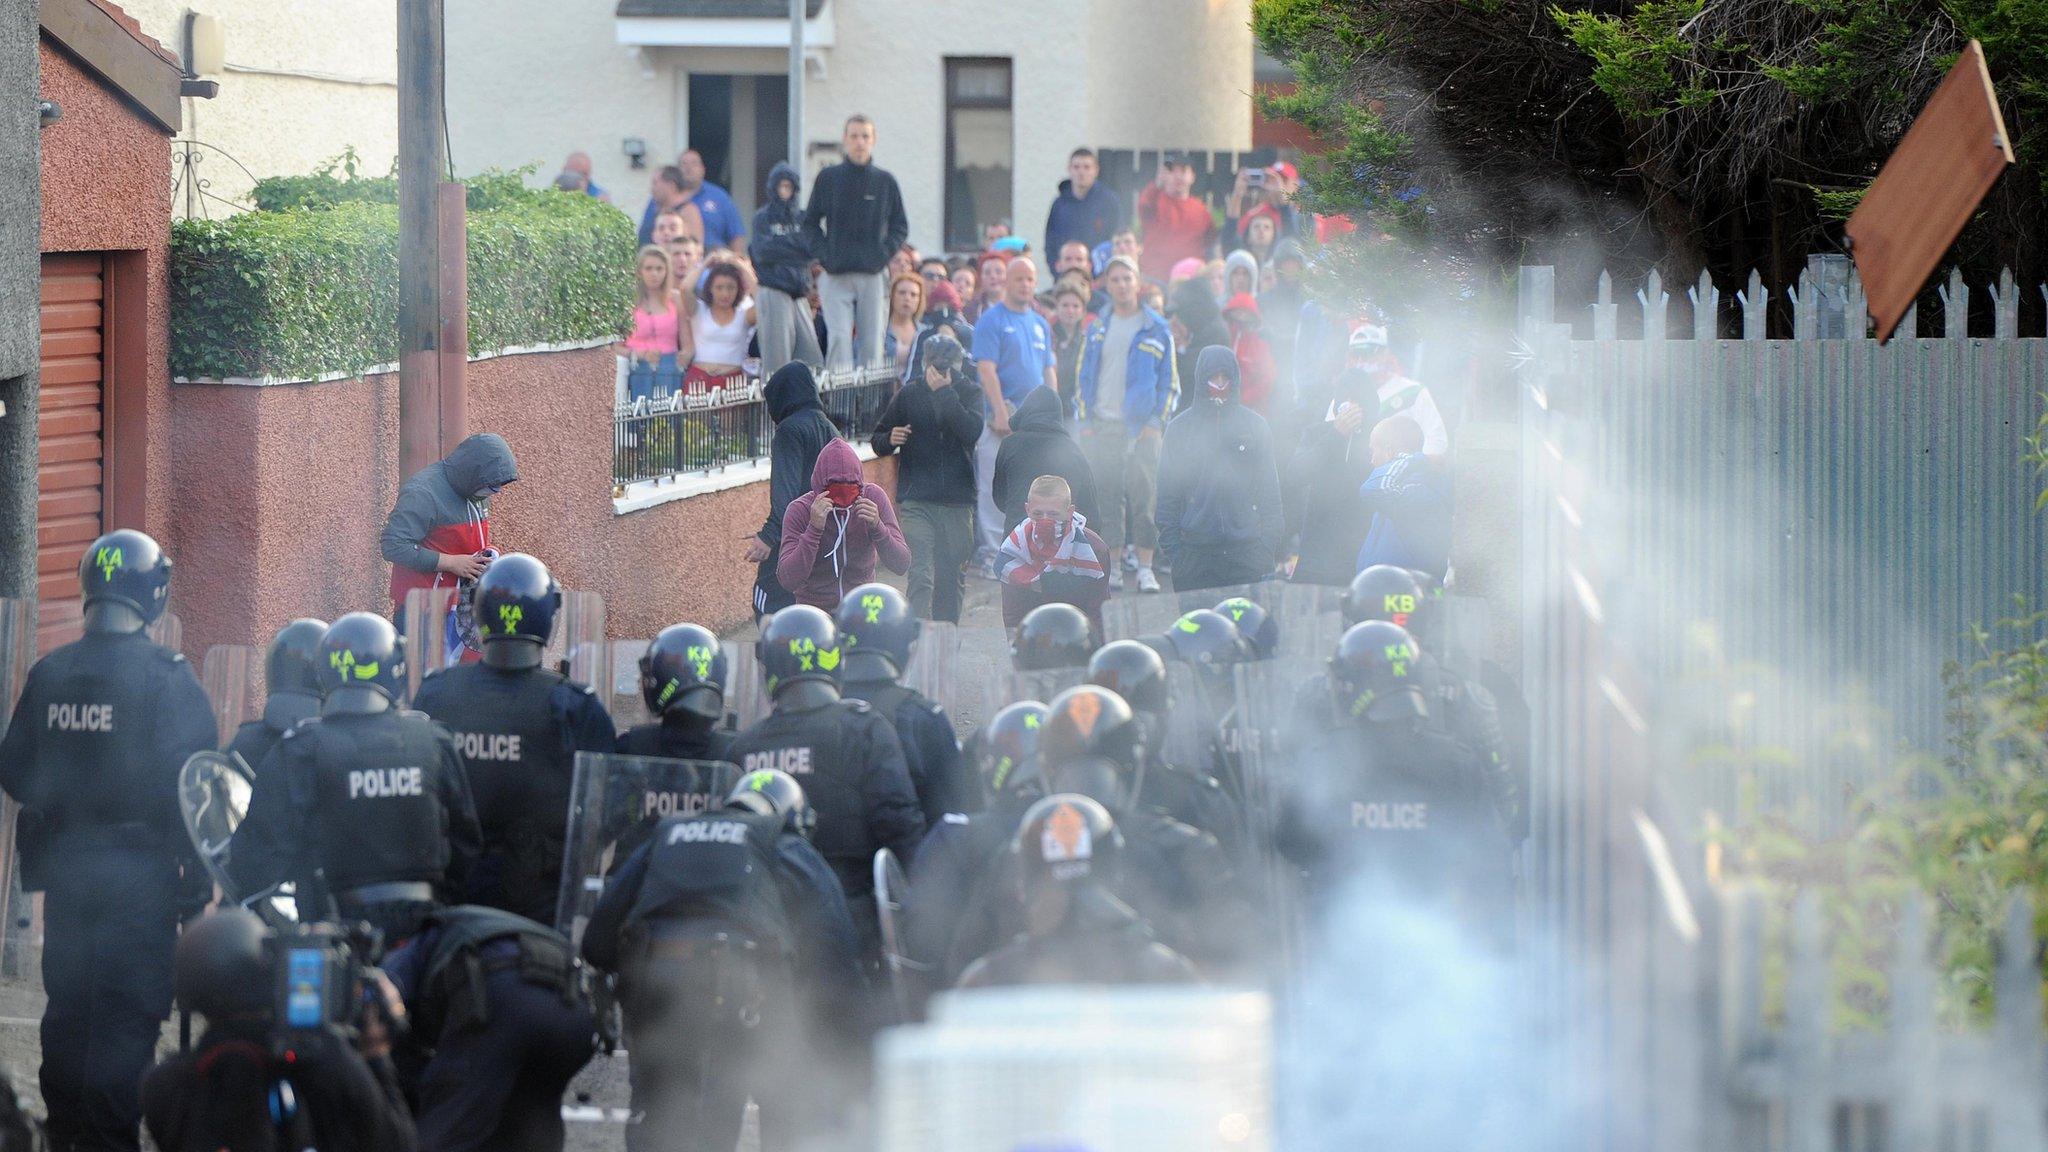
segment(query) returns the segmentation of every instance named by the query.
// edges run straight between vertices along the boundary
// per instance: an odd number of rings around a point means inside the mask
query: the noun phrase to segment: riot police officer
[[[23,807],[19,822],[24,889],[45,891],[44,983],[49,997],[42,1025],[41,1082],[52,1146],[131,1149],[139,1146],[137,1089],[171,1005],[173,952],[180,910],[197,911],[212,892],[184,831],[178,800],[178,771],[190,754],[215,747],[218,736],[213,710],[185,658],[152,642],[144,631],[164,610],[173,566],[154,540],[139,531],[119,530],[100,537],[85,552],[78,572],[84,600],[84,636],[44,656],[31,671],[0,746],[0,786]]]
[[[945,968],[955,938],[966,925],[968,932],[987,940],[992,929],[977,926],[997,910],[972,898],[1007,850],[1025,811],[1044,794],[1038,743],[1048,709],[1040,701],[1020,701],[1004,707],[970,738],[969,750],[990,802],[986,811],[946,813],[930,828],[909,867],[906,944],[911,959],[936,975],[939,986],[948,986],[958,977],[958,970]]]
[[[1260,605],[1247,597],[1239,596],[1225,599],[1217,604],[1214,610],[1232,623],[1247,647],[1250,658],[1260,660],[1270,659],[1278,654],[1279,638],[1279,623]]]
[[[1143,732],[1138,742],[1145,749],[1145,769],[1139,781],[1140,800],[1177,820],[1211,834],[1223,845],[1234,850],[1242,845],[1243,819],[1240,803],[1206,767],[1220,757],[1209,728],[1196,722],[1223,716],[1204,700],[1180,702],[1193,714],[1187,718],[1187,735],[1180,748],[1189,758],[1168,757],[1167,747],[1172,704],[1167,667],[1158,649],[1172,646],[1163,641],[1156,645],[1125,639],[1107,644],[1088,661],[1088,681],[1118,694],[1131,708]],[[1211,630],[1213,636],[1223,636],[1220,628]]]
[[[739,737],[733,751],[744,774],[767,769],[789,773],[801,783],[817,818],[814,843],[839,878],[861,933],[864,955],[873,955],[879,933],[872,899],[874,854],[889,846],[900,859],[908,859],[924,833],[925,823],[897,735],[888,721],[863,701],[841,699],[839,676],[845,654],[832,619],[817,607],[795,604],[769,618],[755,646],[773,711]]]
[[[233,907],[212,913],[185,927],[176,947],[175,976],[178,1003],[205,1018],[207,1029],[195,1049],[174,1055],[150,1071],[142,1086],[142,1107],[154,1144],[163,1152],[212,1152],[260,1148],[316,1148],[324,1152],[408,1152],[417,1145],[415,1128],[390,1056],[391,1027],[379,1014],[368,1017],[354,1047],[334,1034],[312,1033],[296,1038],[288,1064],[275,1049],[273,1009],[277,982],[267,947],[271,933],[253,913]],[[378,1011],[402,1019],[402,1009],[392,996]]]
[[[409,936],[427,913],[466,883],[481,850],[478,818],[453,738],[426,716],[398,705],[406,676],[403,640],[383,617],[361,612],[345,615],[327,629],[318,648],[323,692],[320,715],[286,732],[257,773],[247,815],[234,834],[230,867],[240,890],[251,893],[286,880],[296,881],[302,919],[319,919],[329,898],[346,918],[371,922],[392,943]]]
[[[1084,666],[1097,646],[1087,617],[1078,607],[1063,603],[1047,603],[1033,609],[1020,621],[1012,643],[1013,665],[1017,671],[1043,671]]]
[[[728,663],[716,635],[699,625],[682,623],[661,630],[639,662],[643,700],[657,721],[635,727],[619,736],[619,753],[697,762],[698,766],[671,778],[664,789],[647,788],[633,798],[632,810],[616,816],[631,829],[616,840],[616,860],[630,855],[660,818],[713,810],[722,803],[739,775],[731,749],[737,733],[722,724]]]
[[[1421,649],[1406,630],[1386,621],[1367,621],[1346,631],[1329,662],[1332,724],[1301,760],[1299,791],[1285,807],[1275,842],[1282,854],[1302,868],[1312,894],[1326,895],[1339,883],[1362,878],[1392,897],[1457,912],[1470,924],[1500,933],[1510,922],[1509,840],[1502,826],[1498,778],[1490,764],[1430,721],[1431,693],[1420,660]]]
[[[326,621],[302,617],[289,623],[275,635],[266,654],[265,667],[266,700],[261,717],[241,724],[225,752],[239,757],[252,771],[262,764],[281,736],[297,723],[318,714],[320,699],[316,658],[319,644],[327,628]]]
[[[1134,911],[1115,895],[1126,845],[1111,815],[1104,806],[1086,795],[1061,793],[1037,801],[1026,814],[1010,848],[1017,860],[1025,931],[1009,944],[971,964],[958,983],[963,988],[1021,984],[1119,984],[1188,982],[1197,979],[1193,964],[1158,940]]]
[[[1392,565],[1372,565],[1360,571],[1347,587],[1341,602],[1341,614],[1346,628],[1371,620],[1385,621],[1409,629],[1416,616],[1427,609],[1429,599],[1412,571]]]
[[[901,592],[885,584],[869,583],[847,592],[834,619],[844,649],[843,688],[845,697],[864,701],[894,725],[928,825],[948,813],[979,809],[978,778],[966,770],[951,720],[940,706],[915,689],[900,682],[922,627]]]
[[[858,998],[860,975],[853,924],[833,869],[807,841],[814,818],[800,783],[784,772],[764,769],[745,775],[721,811],[666,819],[614,877],[583,935],[583,953],[595,967],[619,973],[632,1055],[633,1121],[626,1134],[632,1152],[667,1148],[726,1152],[736,1145],[749,1096],[760,1105],[764,1146],[785,1146],[788,1132],[826,1114],[820,1097],[831,1078],[799,1067],[807,1046],[836,1039],[826,1022],[848,1018],[843,1005]],[[840,1007],[831,1014],[816,1009],[829,1002]]]
[[[492,561],[473,590],[473,612],[483,647],[483,662],[439,671],[422,680],[414,705],[454,732],[482,825],[484,853],[467,889],[466,902],[500,908],[544,924],[555,925],[576,751],[612,753],[617,738],[611,717],[591,689],[541,666],[542,650],[552,634],[562,600],[559,587],[539,560],[516,552]]]

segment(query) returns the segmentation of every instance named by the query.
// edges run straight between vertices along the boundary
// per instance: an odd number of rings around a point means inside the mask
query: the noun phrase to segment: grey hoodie
[[[395,566],[422,573],[436,572],[437,551],[423,543],[438,528],[483,520],[488,515],[488,496],[478,497],[488,487],[501,487],[518,479],[512,451],[502,435],[481,432],[465,438],[443,459],[422,469],[403,483],[381,536],[381,555]],[[400,582],[394,572],[394,586]]]

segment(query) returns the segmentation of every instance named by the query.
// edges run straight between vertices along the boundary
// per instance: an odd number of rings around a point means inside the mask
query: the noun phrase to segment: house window
[[[1011,219],[1013,158],[1012,65],[1007,58],[955,58],[946,60],[946,135],[945,244],[950,251],[977,251],[981,246],[983,225]]]

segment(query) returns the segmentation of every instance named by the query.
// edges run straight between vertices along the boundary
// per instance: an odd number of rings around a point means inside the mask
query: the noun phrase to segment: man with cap
[[[1100,494],[1099,515],[1095,527],[1115,557],[1127,542],[1137,546],[1139,591],[1156,593],[1160,586],[1151,566],[1158,533],[1151,516],[1158,477],[1160,447],[1172,401],[1175,366],[1174,337],[1165,319],[1140,303],[1138,262],[1127,256],[1112,257],[1103,279],[1112,306],[1090,325],[1078,377],[1081,436]],[[1112,588],[1122,587],[1121,568],[1111,575]]]
[[[961,988],[1030,984],[1132,984],[1192,982],[1198,980],[1192,963],[1157,939],[1144,921],[1115,895],[1125,844],[1106,807],[1085,795],[1064,793],[1046,797],[1028,811],[1013,841],[1026,931],[1007,945],[973,963],[958,981]]]
[[[613,720],[591,689],[541,665],[561,604],[560,588],[539,559],[518,552],[493,561],[472,593],[473,613],[483,646],[483,663],[449,668],[424,678],[414,705],[453,732],[464,761],[483,831],[484,857],[470,880],[466,902],[499,908],[549,926],[556,922],[576,752],[612,753],[617,740]]]
[[[1353,326],[1348,341],[1346,366],[1364,371],[1377,405],[1368,423],[1373,426],[1393,416],[1404,415],[1413,420],[1422,433],[1421,453],[1428,456],[1441,456],[1449,451],[1448,433],[1443,418],[1430,390],[1424,385],[1403,375],[1400,361],[1390,350],[1387,328],[1380,324],[1365,322]]]
[[[310,618],[291,621],[272,640],[265,661],[266,702],[260,718],[242,723],[224,751],[238,757],[252,771],[262,763],[281,736],[296,724],[318,713],[320,703],[317,656],[319,644],[327,628],[326,622]]]
[[[19,805],[23,888],[44,893],[43,979],[48,998],[42,1022],[40,1079],[53,1147],[135,1149],[138,1145],[137,1083],[148,1066],[172,997],[172,954],[180,913],[196,912],[212,894],[185,832],[178,799],[179,770],[190,754],[215,747],[218,737],[215,715],[197,678],[183,656],[150,640],[146,630],[165,610],[173,566],[155,541],[141,532],[125,529],[105,534],[85,549],[78,570],[84,605],[83,636],[45,655],[33,665],[0,745],[0,785]]]
[[[941,706],[901,680],[922,627],[902,594],[886,584],[870,583],[849,591],[837,610],[835,621],[844,651],[842,670],[843,691],[846,699],[863,701],[893,724],[928,826],[947,813],[979,808],[977,781],[963,764],[952,721]]]
[[[964,593],[964,569],[975,553],[974,510],[977,495],[973,453],[983,431],[982,393],[967,368],[965,348],[942,328],[918,342],[922,374],[898,389],[874,427],[871,443],[877,458],[899,455],[896,493],[898,522],[911,553],[908,592],[910,609],[917,618],[958,622]]]

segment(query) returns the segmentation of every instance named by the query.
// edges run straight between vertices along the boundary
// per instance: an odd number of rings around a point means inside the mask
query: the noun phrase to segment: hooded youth
[[[792,165],[781,161],[772,168],[765,182],[763,204],[753,218],[749,252],[759,285],[801,299],[808,293],[810,252],[803,230],[800,175]],[[792,186],[791,195],[785,199],[777,197],[777,185],[786,179]]]
[[[858,455],[850,442],[834,439],[820,451],[811,476],[810,490],[795,500],[784,513],[777,578],[799,602],[831,610],[837,607],[847,589],[872,581],[877,561],[898,574],[907,572],[911,557],[886,491],[865,480]],[[816,501],[828,499],[828,487],[836,483],[859,485],[856,498],[863,497],[875,503],[881,523],[872,528],[855,513],[850,502],[831,511],[823,528],[811,527],[811,510]]]
[[[1030,484],[1041,475],[1057,475],[1068,481],[1075,508],[1089,518],[1097,511],[1096,486],[1091,467],[1064,418],[1063,407],[1056,393],[1042,386],[1028,393],[1011,418],[1012,434],[1002,440],[991,475],[992,498],[1003,515],[1006,529],[1024,520],[1024,509]]]
[[[775,430],[771,448],[770,510],[758,537],[773,549],[782,542],[785,509],[802,495],[822,449],[837,437],[837,430],[821,403],[810,367],[800,361],[793,361],[774,372],[764,390],[764,399]]]
[[[1284,529],[1285,521],[1269,430],[1263,418],[1243,405],[1238,396],[1240,379],[1236,359],[1227,346],[1210,346],[1199,352],[1194,378],[1183,383],[1189,397],[1187,409],[1168,425],[1162,447],[1156,506],[1160,548],[1178,563],[1182,553],[1214,550],[1261,555],[1269,565]],[[1230,387],[1220,403],[1209,398],[1207,381],[1219,375],[1227,379]]]
[[[465,438],[445,458],[420,470],[404,482],[380,538],[382,556],[393,565],[389,588],[393,603],[402,605],[409,590],[456,584],[456,576],[438,571],[438,555],[470,555],[489,547],[488,507],[490,492],[518,479],[513,454],[504,438],[494,433],[478,433]]]

